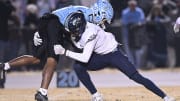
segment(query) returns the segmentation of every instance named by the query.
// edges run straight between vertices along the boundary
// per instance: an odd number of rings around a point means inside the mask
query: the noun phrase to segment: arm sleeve
[[[70,51],[71,50],[67,50],[66,55],[67,56],[71,58],[81,62],[86,63],[88,62],[93,52],[96,41],[95,38],[94,40],[87,42],[84,48],[82,53],[78,53]]]

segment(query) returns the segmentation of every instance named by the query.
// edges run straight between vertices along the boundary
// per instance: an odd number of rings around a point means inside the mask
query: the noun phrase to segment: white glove
[[[34,35],[33,39],[35,47],[36,46],[43,44],[42,43],[42,38],[41,40],[40,36],[38,32],[35,32]]]
[[[57,54],[61,55],[65,54],[65,50],[66,51],[61,45],[54,45],[54,50],[56,55],[59,55]]]
[[[178,17],[174,26],[174,31],[175,33],[179,32],[180,26],[180,17]]]

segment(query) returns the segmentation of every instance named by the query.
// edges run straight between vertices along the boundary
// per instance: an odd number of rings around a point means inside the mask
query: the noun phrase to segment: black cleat
[[[4,69],[4,64],[2,63],[0,63],[0,88],[4,88],[4,84],[6,79],[6,73]]]
[[[48,98],[46,94],[45,96],[43,95],[39,92],[38,91],[35,95],[35,100],[38,101],[48,101]]]

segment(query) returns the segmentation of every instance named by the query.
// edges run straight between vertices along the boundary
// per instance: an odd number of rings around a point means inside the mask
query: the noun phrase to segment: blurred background
[[[180,14],[180,0],[138,0],[136,1],[132,0],[109,0],[113,7],[114,11],[114,17],[112,21],[112,24],[108,26],[106,30],[112,32],[115,36],[118,41],[123,44],[123,48],[129,58],[130,61],[135,65],[137,69],[142,69],[165,68],[176,68],[180,67],[180,34],[175,34],[173,31],[173,25],[176,19]],[[90,7],[97,0],[0,0],[0,62],[5,62],[18,56],[32,53],[32,47],[31,49],[33,35],[37,28],[37,22],[39,17],[44,13],[70,5],[81,5]],[[13,71],[33,71],[42,70],[43,66],[26,66],[21,68],[10,70]],[[58,68],[69,67],[73,62],[65,59],[67,58],[61,58]],[[128,9],[132,10],[135,13],[129,13]],[[63,65],[61,64],[63,61]]]

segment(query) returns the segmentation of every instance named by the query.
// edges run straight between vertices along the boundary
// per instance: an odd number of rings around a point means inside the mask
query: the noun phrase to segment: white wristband
[[[65,52],[65,56],[68,56],[69,52],[69,50],[66,50]]]

